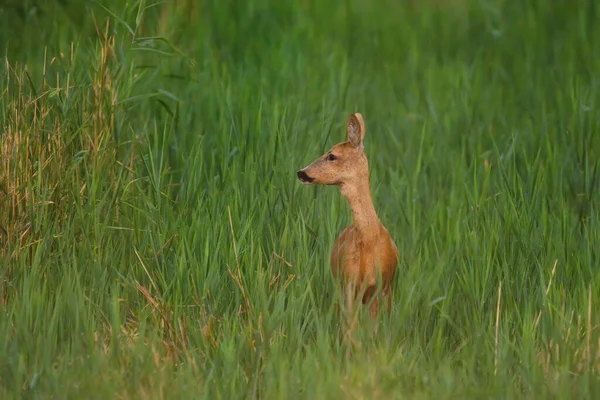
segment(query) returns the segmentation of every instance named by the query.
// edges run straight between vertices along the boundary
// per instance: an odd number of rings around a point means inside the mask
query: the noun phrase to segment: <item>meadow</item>
[[[599,207],[600,7],[595,0],[419,0],[177,1],[111,0],[13,0],[0,5],[0,41],[3,55],[0,83],[0,399],[203,399],[400,399],[553,398],[594,399],[600,397],[600,212]],[[335,187],[304,187],[295,173],[344,137],[346,118],[357,110],[364,116],[374,204],[401,253],[390,316],[382,314],[378,333],[373,335],[366,312],[357,328],[349,329],[333,308],[339,294],[328,263],[334,238],[351,220],[349,208]]]

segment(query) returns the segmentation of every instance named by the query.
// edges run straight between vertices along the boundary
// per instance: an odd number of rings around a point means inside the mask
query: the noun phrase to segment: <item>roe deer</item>
[[[352,312],[354,299],[362,294],[362,303],[365,304],[371,301],[370,312],[373,317],[379,313],[379,298],[376,294],[377,284],[377,274],[381,274],[382,294],[386,297],[388,314],[391,308],[391,287],[399,257],[398,250],[389,233],[380,221],[373,205],[370,190],[368,161],[364,152],[363,140],[365,135],[365,125],[361,113],[350,114],[347,126],[348,141],[334,145],[330,150],[303,169],[297,171],[298,178],[304,184],[338,185],[342,194],[349,204],[352,212],[353,223],[345,229],[335,241],[331,256],[331,266],[334,277],[342,281],[345,287],[349,311]]]

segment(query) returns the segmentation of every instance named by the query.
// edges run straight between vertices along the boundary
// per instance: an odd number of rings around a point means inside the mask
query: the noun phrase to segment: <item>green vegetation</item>
[[[0,196],[0,398],[101,398],[140,399],[209,398],[316,399],[595,398],[600,397],[600,233],[599,186],[600,54],[595,45],[600,35],[600,7],[595,0],[466,1],[184,0],[166,2],[107,0],[5,1],[0,8],[1,67]],[[391,316],[382,316],[378,335],[373,335],[365,312],[360,326],[352,331],[335,314],[336,287],[328,265],[333,239],[350,220],[349,210],[335,187],[303,187],[294,173],[344,137],[346,117],[355,110],[365,116],[374,202],[402,253]]]

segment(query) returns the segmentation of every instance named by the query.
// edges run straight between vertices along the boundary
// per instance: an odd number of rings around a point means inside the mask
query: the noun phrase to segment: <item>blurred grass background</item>
[[[2,45],[0,177],[0,398],[370,398],[426,399],[469,398],[598,398],[600,385],[598,171],[600,144],[598,132],[600,6],[595,1],[493,0],[408,1],[376,0],[220,1],[16,0],[0,4],[0,36]],[[348,208],[335,188],[301,186],[294,173],[344,137],[345,120],[354,110],[363,113],[367,127],[366,146],[376,207],[402,254],[391,317],[383,316],[377,337],[364,324],[354,332],[351,349],[342,339],[348,332],[334,314],[335,284],[330,276],[329,253],[336,235],[351,221]]]

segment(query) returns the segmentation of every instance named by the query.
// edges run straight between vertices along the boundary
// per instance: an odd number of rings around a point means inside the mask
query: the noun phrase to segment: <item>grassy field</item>
[[[600,7],[595,0],[453,1],[205,0],[151,1],[15,0],[0,5],[1,69],[0,200],[0,398],[172,399],[179,398],[343,399],[600,398],[600,176],[600,77]],[[378,335],[372,334],[367,314],[355,331],[335,316],[334,302],[339,296],[329,270],[329,254],[335,237],[350,221],[349,209],[335,187],[303,187],[294,173],[345,137],[345,118],[356,110],[365,116],[374,203],[401,251],[391,316],[382,315]]]

